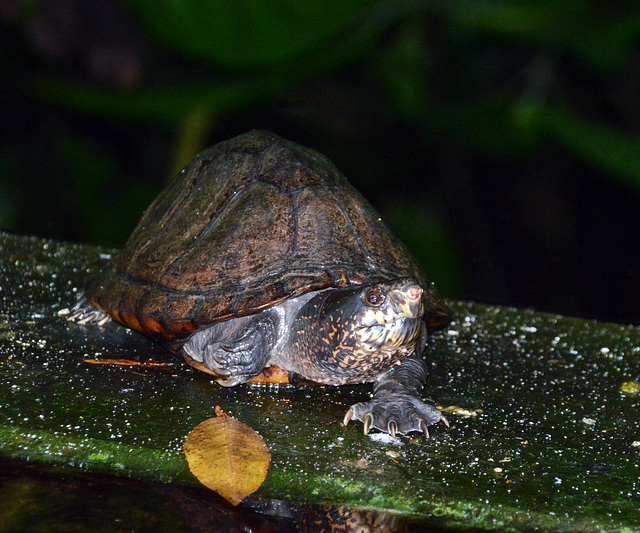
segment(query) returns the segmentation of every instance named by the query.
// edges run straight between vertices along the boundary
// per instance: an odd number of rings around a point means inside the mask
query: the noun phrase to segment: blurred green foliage
[[[0,99],[5,125],[0,152],[0,227],[16,231],[121,246],[143,210],[170,176],[205,146],[256,127],[269,129],[328,154],[411,246],[429,274],[445,294],[588,313],[590,295],[577,296],[580,288],[606,276],[598,262],[584,267],[586,256],[617,252],[604,241],[618,226],[603,226],[602,247],[570,255],[594,237],[582,214],[590,201],[602,201],[601,186],[618,192],[606,201],[617,206],[619,193],[631,209],[640,205],[640,53],[640,6],[636,3],[557,0],[403,0],[243,1],[207,0],[97,0],[93,3],[14,0],[0,9],[3,24],[0,45],[2,93]],[[640,283],[635,254],[619,258],[633,268],[618,292],[630,295],[626,316],[640,317]],[[640,224],[640,218],[617,216],[621,228]],[[536,299],[524,296],[544,285],[550,288]],[[619,248],[640,247],[636,235]],[[530,274],[508,270],[531,266]],[[609,289],[608,299],[622,297]]]
[[[295,0],[241,0],[233,1],[163,0],[159,1],[141,0],[132,0],[131,4],[139,14],[150,34],[160,42],[184,55],[217,67],[221,66],[235,70],[261,70],[289,63],[312,50],[317,54],[321,54],[328,41],[363,14],[364,10],[375,2],[368,0],[355,0],[303,2]]]

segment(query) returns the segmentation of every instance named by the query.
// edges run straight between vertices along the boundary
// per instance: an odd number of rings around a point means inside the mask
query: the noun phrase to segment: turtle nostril
[[[406,293],[408,299],[414,301],[420,299],[424,290],[420,287],[415,285],[410,287],[409,287]]]

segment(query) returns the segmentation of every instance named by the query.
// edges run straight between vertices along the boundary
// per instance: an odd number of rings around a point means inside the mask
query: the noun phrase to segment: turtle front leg
[[[393,437],[397,434],[406,434],[413,431],[422,432],[428,437],[428,426],[441,422],[448,426],[448,421],[436,408],[424,402],[420,396],[426,379],[426,367],[422,358],[415,353],[399,365],[386,372],[374,384],[374,393],[371,401],[355,404],[347,412],[344,419],[345,426],[352,418],[364,422],[364,433],[366,434],[373,428],[390,433]]]
[[[267,366],[271,352],[276,342],[277,328],[277,316],[269,310],[258,314],[229,320],[194,333],[184,345],[183,349],[187,356],[197,363],[202,364],[214,374],[225,379],[219,382],[221,385],[229,387],[248,381],[259,373]]]

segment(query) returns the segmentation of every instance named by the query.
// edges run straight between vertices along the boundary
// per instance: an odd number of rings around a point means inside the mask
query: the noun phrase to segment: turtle
[[[344,425],[355,419],[363,422],[365,435],[373,428],[393,435],[428,431],[428,426],[440,422],[448,426],[447,418],[420,397],[427,375],[423,354],[429,332],[449,321],[445,304],[407,249],[388,229],[374,209],[324,155],[266,131],[253,130],[200,152],[149,206],[121,252],[87,280],[69,317],[79,323],[105,323],[112,319],[160,343],[194,367],[215,376],[224,387],[284,374],[290,383],[337,385],[373,383],[372,400],[355,404],[346,411]]]

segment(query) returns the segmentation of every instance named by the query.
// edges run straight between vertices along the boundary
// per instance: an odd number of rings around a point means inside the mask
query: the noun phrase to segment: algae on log
[[[102,328],[67,323],[63,310],[71,307],[87,273],[101,266],[114,251],[0,233],[0,454],[5,457],[151,480],[194,484],[181,449],[187,433],[212,414],[216,405],[262,434],[273,455],[272,466],[257,496],[280,500],[374,507],[410,516],[435,527],[560,531],[633,530],[640,522],[640,397],[622,393],[621,384],[640,380],[640,333],[639,328],[469,303],[452,303],[453,322],[430,339],[427,352],[430,374],[425,394],[436,404],[451,408],[451,429],[434,427],[430,439],[363,436],[361,425],[340,425],[345,409],[368,396],[368,386],[339,387],[247,386],[225,389],[143,337],[112,323]],[[88,364],[86,359],[126,359],[163,361],[170,365],[155,368]]]

